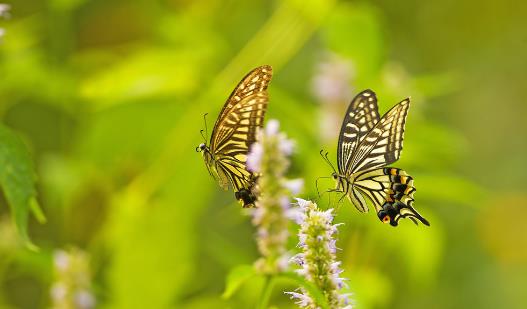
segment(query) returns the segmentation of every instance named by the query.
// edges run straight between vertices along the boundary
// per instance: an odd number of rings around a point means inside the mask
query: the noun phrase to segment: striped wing
[[[253,70],[243,78],[231,94],[224,106],[215,124],[211,137],[210,150],[213,155],[217,170],[220,177],[220,183],[225,189],[228,180],[237,193],[251,189],[254,184],[254,176],[246,170],[246,161],[249,148],[255,141],[257,130],[262,127],[268,102],[267,88],[272,76],[272,68],[268,66],[262,66]]]
[[[269,65],[264,65],[253,70],[246,75],[234,89],[225,103],[215,124],[212,133],[210,144],[211,150],[220,148],[224,143],[228,142],[231,137],[234,133],[234,128],[244,126],[252,127],[250,125],[257,122],[256,126],[262,126],[263,120],[268,99],[267,88],[272,77],[273,69]],[[240,114],[250,111],[252,108],[263,110],[262,115],[256,119],[249,119],[249,121]],[[256,135],[256,133],[250,131],[247,135],[252,138],[253,143]],[[264,106],[257,106],[261,104]]]
[[[356,149],[359,143],[366,135],[379,121],[380,117],[378,112],[377,99],[375,93],[370,90],[365,90],[360,93],[351,101],[342,124],[338,142],[337,159],[338,169],[341,174],[346,174],[349,170],[352,156]]]
[[[366,196],[373,204],[380,219],[385,222],[390,224],[396,226],[400,218],[408,217],[417,224],[416,218],[428,227],[428,221],[419,214],[413,207],[415,188],[413,184],[413,178],[404,171],[397,168],[381,168],[361,173],[357,178],[353,185],[353,193],[349,194],[359,195],[360,198],[354,197],[360,204],[360,208],[367,208],[362,195]]]
[[[383,167],[392,163],[399,159],[403,144],[405,122],[410,103],[410,99],[405,99],[390,110],[381,119],[363,138],[352,155],[349,169],[347,171],[346,175],[351,175],[358,172],[371,170]]]

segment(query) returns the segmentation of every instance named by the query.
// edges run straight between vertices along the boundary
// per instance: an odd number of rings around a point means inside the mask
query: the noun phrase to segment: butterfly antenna
[[[204,139],[206,144],[207,140],[206,137],[208,137],[208,129],[207,124],[206,117],[208,114],[209,113],[205,113],[203,116],[205,128],[205,136],[203,137]],[[203,136],[203,132],[202,135]]]
[[[320,152],[319,152],[324,161],[326,161],[327,164],[331,167],[334,172],[336,172],[336,170],[334,166],[328,158],[328,153],[327,151],[324,155],[324,150],[322,150],[324,149],[320,150]]]
[[[206,140],[206,136],[205,138],[206,132],[205,135],[204,134],[204,130],[202,130],[204,129],[200,130],[200,133],[205,143],[207,142]]]

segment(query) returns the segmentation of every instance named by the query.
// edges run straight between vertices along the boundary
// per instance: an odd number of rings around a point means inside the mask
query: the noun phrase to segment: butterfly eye
[[[334,178],[336,180],[338,177],[336,173],[332,173],[333,180]]]
[[[389,215],[385,215],[382,220],[384,224],[385,223],[389,223],[390,222],[390,218]]]

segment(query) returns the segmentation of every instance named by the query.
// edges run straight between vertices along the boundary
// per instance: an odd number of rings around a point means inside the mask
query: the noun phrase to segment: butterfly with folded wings
[[[323,156],[333,169],[332,177],[337,181],[337,187],[331,191],[343,193],[360,212],[368,212],[368,208],[365,198],[371,201],[377,213],[378,217],[382,222],[397,226],[399,219],[409,217],[416,225],[418,220],[428,226],[429,222],[418,213],[413,207],[415,189],[412,178],[404,170],[386,166],[398,160],[402,151],[406,117],[410,104],[409,97],[391,108],[381,119],[378,111],[377,98],[374,92],[370,90],[365,90],[358,94],[351,102],[344,118],[339,136],[337,155],[337,171],[333,167],[327,157],[327,153]]]
[[[250,146],[255,142],[258,130],[262,127],[268,102],[268,94],[267,89],[272,76],[272,66],[264,65],[253,70],[246,75],[235,88],[224,105],[214,125],[209,144],[202,143],[195,149],[202,153],[209,173],[217,180],[222,188],[227,190],[230,185],[235,192],[235,198],[242,203],[243,207],[253,207],[256,197],[253,191],[258,176],[246,169],[246,161]]]

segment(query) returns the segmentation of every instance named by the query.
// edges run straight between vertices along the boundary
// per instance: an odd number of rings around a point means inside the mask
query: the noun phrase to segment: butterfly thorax
[[[220,184],[224,189],[226,184],[222,179],[222,178],[218,172],[215,162],[216,161],[210,149],[206,144],[202,143],[197,148],[198,151],[201,152],[207,168],[210,175],[215,179],[219,181]]]
[[[336,186],[335,191],[340,192],[346,193],[350,190],[354,183],[355,179],[354,175],[348,175],[340,174],[336,172],[332,172],[332,177],[336,182]]]

